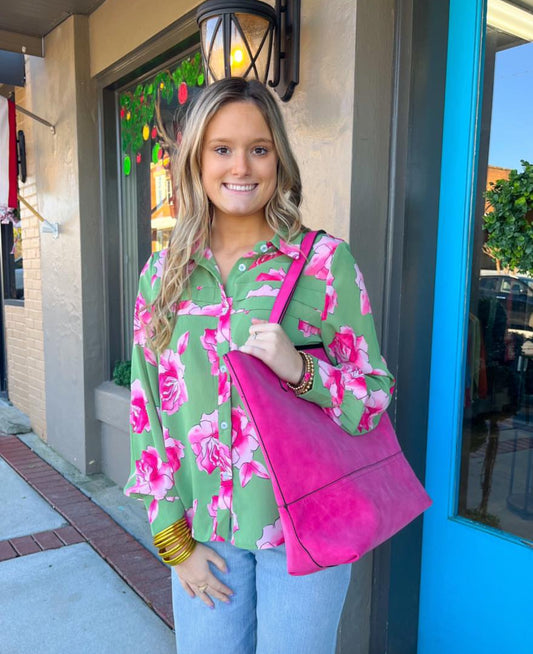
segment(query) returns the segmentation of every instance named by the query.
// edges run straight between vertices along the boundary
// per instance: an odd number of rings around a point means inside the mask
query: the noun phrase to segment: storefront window
[[[167,247],[174,224],[174,204],[167,139],[179,142],[184,115],[190,102],[204,84],[204,75],[199,51],[185,57],[177,58],[118,91],[118,104],[120,131],[120,226],[122,279],[121,292],[123,335],[122,347],[125,359],[131,351],[133,332],[132,319],[138,282],[139,272],[151,253]]]
[[[3,287],[5,300],[24,300],[24,281],[22,247],[22,230],[20,221],[18,211],[12,214],[2,220],[1,231],[3,274]]]
[[[483,108],[479,152],[478,184],[468,336],[466,352],[464,416],[458,513],[475,521],[533,541],[533,164],[533,125],[531,118],[533,89],[533,14],[513,3],[493,2],[489,1],[484,70]],[[504,26],[498,17],[503,12],[511,17]]]

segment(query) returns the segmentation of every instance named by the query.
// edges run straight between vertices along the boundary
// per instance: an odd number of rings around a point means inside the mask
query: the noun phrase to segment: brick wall
[[[23,269],[24,273],[24,306],[5,305],[5,323],[9,398],[14,405],[29,416],[34,431],[46,441],[45,385],[41,279],[40,222],[28,209],[21,205]],[[35,183],[35,171],[32,142],[33,129],[48,129],[37,124],[20,112],[17,112],[17,130],[21,129],[25,132],[27,157],[27,181],[23,184],[19,184],[19,193],[38,211],[39,206]],[[29,87],[16,90],[16,103],[21,106],[29,106]]]

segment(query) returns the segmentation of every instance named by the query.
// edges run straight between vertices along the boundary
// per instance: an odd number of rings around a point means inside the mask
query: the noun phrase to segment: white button
[[[243,263],[242,263],[238,266],[238,270],[241,272],[244,272],[246,269],[246,265]]]
[[[225,365],[221,365],[220,367],[220,371],[223,373],[226,373],[227,371],[227,367]]]
[[[220,426],[223,430],[227,429],[228,425],[227,422],[223,421]]]
[[[266,252],[268,249],[268,245],[264,244],[262,245],[261,245],[260,249],[262,252]]]

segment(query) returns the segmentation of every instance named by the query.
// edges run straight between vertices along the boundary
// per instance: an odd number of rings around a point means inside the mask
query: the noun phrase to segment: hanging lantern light
[[[299,56],[300,0],[277,0],[275,9],[266,3],[255,0],[209,0],[198,7],[196,16],[200,31],[202,52],[207,84],[226,77],[243,77],[247,79],[256,79],[266,85],[273,58],[272,78],[268,83],[277,91],[282,100],[288,102],[299,79]]]

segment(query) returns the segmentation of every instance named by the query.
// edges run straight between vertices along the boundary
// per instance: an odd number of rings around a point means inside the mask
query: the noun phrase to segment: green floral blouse
[[[131,475],[124,492],[145,502],[153,535],[185,516],[197,541],[225,540],[248,550],[283,544],[283,535],[271,483],[258,439],[222,359],[224,354],[243,345],[248,337],[252,317],[267,319],[292,259],[300,257],[301,234],[290,244],[277,235],[270,241],[259,242],[254,249],[236,262],[224,286],[211,250],[195,254],[189,293],[176,304],[177,322],[168,348],[158,357],[147,346],[145,327],[150,315],[150,306],[158,291],[166,250],[152,255],[142,271],[135,310],[131,386]],[[337,423],[354,436],[373,428],[389,404],[394,381],[379,350],[369,300],[361,274],[346,243],[323,233],[317,238],[282,325],[295,346],[323,343],[331,363],[315,360],[314,386],[302,397],[302,412],[308,401],[318,404]]]

